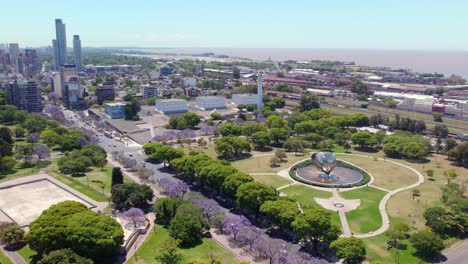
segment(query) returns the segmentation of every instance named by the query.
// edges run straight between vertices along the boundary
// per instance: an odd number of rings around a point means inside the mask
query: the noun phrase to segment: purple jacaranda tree
[[[170,197],[178,198],[182,198],[188,190],[188,186],[185,182],[179,181],[178,181],[171,185],[167,193]]]
[[[289,251],[287,255],[278,259],[278,264],[328,264],[330,263],[326,260],[312,257],[311,255],[305,252],[291,251]]]
[[[34,146],[34,153],[36,154],[37,158],[37,163],[39,164],[40,161],[44,159],[47,159],[51,157],[50,152],[50,148],[47,146],[43,144],[38,144]]]
[[[55,103],[59,98],[57,94],[58,93],[52,92],[51,91],[48,95],[48,100]]]
[[[259,110],[257,114],[257,119],[255,120],[259,123],[265,123],[266,119],[263,115],[263,113]]]
[[[221,208],[218,204],[218,203],[211,199],[209,199],[202,197],[197,197],[190,199],[194,205],[202,209],[203,213],[203,217],[211,224],[215,223],[217,219],[224,214]]]
[[[240,231],[245,228],[251,226],[250,222],[246,217],[238,215],[233,215],[225,218],[224,221],[223,228],[224,226],[224,231],[226,235],[232,235],[235,242],[237,241],[237,236]]]
[[[243,244],[248,245],[250,250],[251,251],[252,251],[255,244],[259,237],[261,236],[262,232],[259,228],[253,226],[249,226],[242,229],[240,231],[238,235],[239,240],[243,241]]]
[[[78,137],[76,141],[79,146],[81,146],[81,147],[86,145],[89,144],[88,140],[84,137]]]
[[[185,129],[181,131],[177,134],[177,138],[180,139],[185,140],[183,139],[188,139],[195,138],[196,136],[196,134],[194,130],[190,129]]]
[[[162,178],[158,181],[158,185],[161,189],[163,193],[166,193],[167,191],[173,183],[174,182],[170,179],[166,177],[163,178]]]
[[[35,143],[39,141],[40,135],[38,132],[34,132],[36,133],[29,134],[27,137],[27,142],[34,143]]]
[[[141,166],[137,167],[137,173],[139,177],[142,181],[147,181],[153,174],[154,176],[154,172],[153,170],[148,168],[144,166]]]
[[[211,126],[206,125],[202,127],[198,130],[198,131],[201,136],[209,136],[213,135],[213,127]]]
[[[133,223],[134,227],[136,227],[140,224],[145,222],[144,213],[141,209],[132,207],[123,213],[123,216],[127,219],[131,221]]]
[[[262,242],[260,238],[259,240],[255,246],[256,247],[258,251],[262,252],[263,257],[264,257],[268,260],[269,264],[279,263],[279,260],[286,257],[289,250],[289,244],[285,242],[286,241],[280,239],[266,238]]]

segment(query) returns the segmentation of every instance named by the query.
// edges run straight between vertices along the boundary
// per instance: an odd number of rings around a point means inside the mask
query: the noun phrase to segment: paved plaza
[[[97,203],[71,189],[47,175],[43,174],[39,174],[5,182],[0,184],[0,220],[7,220],[16,222],[21,226],[27,226],[41,214],[43,210],[47,209],[52,205],[68,200],[78,201],[90,208],[95,208]]]

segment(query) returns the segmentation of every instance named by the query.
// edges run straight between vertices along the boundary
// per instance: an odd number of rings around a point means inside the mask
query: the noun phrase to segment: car
[[[133,154],[131,153],[127,154],[131,157],[133,157]]]
[[[111,147],[113,145],[109,143],[108,146]]]
[[[118,147],[115,145],[113,145],[113,147]]]

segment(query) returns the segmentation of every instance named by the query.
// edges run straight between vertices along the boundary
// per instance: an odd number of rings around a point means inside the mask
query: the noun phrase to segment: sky
[[[83,47],[209,47],[236,48],[315,48],[348,49],[449,50],[468,50],[468,1],[464,0],[271,0],[162,0],[0,0],[1,13],[0,20],[0,43],[17,42],[22,47],[48,46],[55,37],[54,18],[62,18],[66,26],[68,47],[72,45],[72,35],[79,33]]]

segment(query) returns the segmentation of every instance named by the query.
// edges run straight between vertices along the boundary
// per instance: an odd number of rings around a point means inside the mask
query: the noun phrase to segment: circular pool
[[[356,185],[362,181],[364,177],[362,173],[354,169],[337,166],[329,176],[319,170],[316,166],[312,165],[301,167],[296,169],[296,177],[302,182],[320,186],[329,187],[335,187]]]

